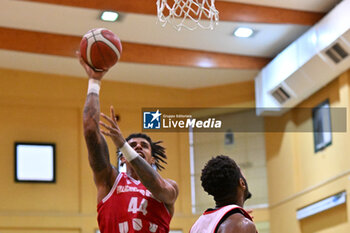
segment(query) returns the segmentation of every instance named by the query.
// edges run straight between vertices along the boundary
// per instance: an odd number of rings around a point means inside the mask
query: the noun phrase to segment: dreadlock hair
[[[219,155],[214,158],[214,157],[207,162],[205,166],[202,170],[201,178],[202,186],[208,194],[213,196],[215,201],[219,201],[228,196],[228,194],[233,195],[236,199],[237,193],[237,188],[239,185],[239,181],[241,176],[241,172],[236,162],[227,156],[223,155]]]
[[[145,134],[141,133],[133,133],[135,134],[130,134],[126,139],[127,143],[130,139],[135,138],[142,138],[147,140],[151,147],[151,154],[155,159],[155,164],[157,168],[159,171],[163,169],[165,168],[159,163],[161,162],[166,164],[168,163],[164,160],[168,158],[167,157],[165,153],[165,148],[159,144],[163,142],[161,141],[153,142],[149,136]]]

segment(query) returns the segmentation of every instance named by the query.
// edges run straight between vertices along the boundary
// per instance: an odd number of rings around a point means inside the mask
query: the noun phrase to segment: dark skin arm
[[[175,181],[169,179],[165,179],[160,176],[159,173],[154,170],[143,158],[139,156],[130,162],[136,172],[142,183],[153,195],[157,199],[165,204],[171,215],[173,215],[174,211],[174,204],[177,198],[179,190],[178,191],[178,186]]]
[[[115,180],[117,176],[117,172],[110,164],[108,148],[106,141],[103,135],[101,134],[99,126],[100,116],[100,112],[99,97],[96,93],[91,93],[87,95],[86,101],[84,106],[83,117],[83,121],[84,135],[88,151],[88,156],[89,162],[93,172],[95,184],[97,188],[97,202],[100,202],[109,192],[112,187]],[[84,62],[81,58],[79,53],[78,55],[81,64],[86,71],[89,77],[90,78],[98,80],[101,80],[105,72],[95,72],[88,66]]]
[[[218,230],[218,233],[257,233],[256,228],[253,222],[242,215],[237,213],[230,216],[221,224]]]
[[[170,180],[162,178],[159,173],[154,170],[149,163],[140,156],[129,162],[138,176],[142,183],[153,195],[157,199],[165,204],[169,211],[172,216],[174,209],[174,204],[177,198],[178,194],[178,186],[175,181]],[[119,148],[123,146],[125,142],[125,140],[116,121],[113,107],[111,107],[110,113],[110,117],[109,117],[102,113],[101,116],[108,121],[110,125],[105,124],[104,122],[100,122],[101,125],[107,129],[107,131],[103,130],[101,132],[105,135],[111,137],[115,145]]]

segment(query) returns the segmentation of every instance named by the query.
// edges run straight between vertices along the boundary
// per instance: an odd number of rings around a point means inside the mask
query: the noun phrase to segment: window
[[[49,182],[53,183],[56,181],[55,172],[55,145],[48,143],[24,143],[17,142],[15,145],[15,182]]]
[[[332,141],[332,130],[331,126],[330,107],[329,101],[327,98],[327,100],[323,102],[314,108],[313,107],[312,114],[313,123],[314,139],[314,148],[315,152],[322,150],[328,146],[331,145]]]

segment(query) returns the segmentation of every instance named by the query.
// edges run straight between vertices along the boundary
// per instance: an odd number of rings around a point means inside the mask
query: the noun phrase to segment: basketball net
[[[183,27],[189,30],[193,30],[199,27],[204,29],[208,29],[212,30],[218,23],[219,18],[218,14],[219,14],[215,7],[215,0],[157,0],[157,7],[158,21],[161,23],[163,27],[168,23],[172,25],[176,30],[180,31]]]

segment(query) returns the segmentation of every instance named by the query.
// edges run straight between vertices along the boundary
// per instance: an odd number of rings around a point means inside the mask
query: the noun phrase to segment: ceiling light
[[[234,35],[237,37],[243,38],[247,38],[251,37],[254,33],[254,30],[250,28],[246,27],[239,27],[234,31]]]
[[[106,21],[113,22],[117,20],[119,15],[117,12],[109,11],[104,11],[101,15],[101,20]]]

